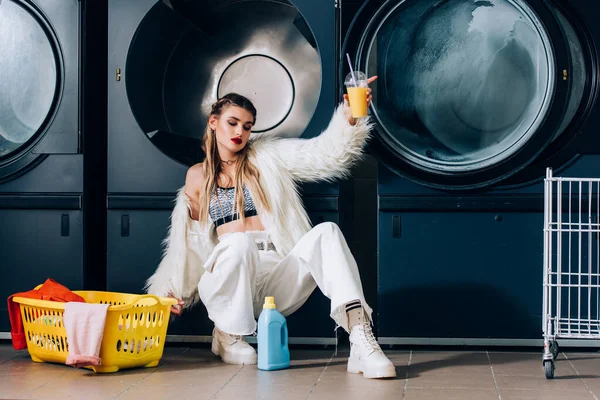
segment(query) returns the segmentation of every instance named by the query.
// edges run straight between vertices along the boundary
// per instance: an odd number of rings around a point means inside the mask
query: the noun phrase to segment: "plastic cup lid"
[[[367,85],[367,76],[364,72],[358,71],[354,71],[354,74],[350,73],[348,73],[346,77],[344,82],[345,86],[352,87],[356,86],[361,87],[366,87]]]

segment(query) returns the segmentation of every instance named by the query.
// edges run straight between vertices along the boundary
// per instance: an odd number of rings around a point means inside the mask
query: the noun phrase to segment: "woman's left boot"
[[[365,378],[396,378],[396,369],[392,362],[386,357],[373,334],[370,322],[362,306],[358,305],[352,309],[348,308],[347,314],[350,332],[350,355],[348,361],[347,368],[348,372],[357,373],[362,373]]]

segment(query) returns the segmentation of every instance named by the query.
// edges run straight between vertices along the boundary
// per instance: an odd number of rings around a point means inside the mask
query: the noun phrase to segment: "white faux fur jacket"
[[[267,213],[257,201],[257,211],[263,225],[269,233],[277,252],[284,256],[293,248],[295,244],[311,227],[297,189],[298,182],[331,180],[347,176],[351,168],[360,158],[372,126],[370,117],[359,119],[355,126],[349,124],[342,104],[337,107],[327,128],[321,135],[311,139],[277,138],[265,136],[251,137],[249,159],[257,168],[260,174],[260,184],[271,207],[271,212]],[[168,235],[164,241],[164,250],[162,260],[154,274],[147,280],[145,289],[148,293],[163,296],[170,294],[184,301],[184,307],[189,307],[198,301],[197,285],[205,269],[205,265],[217,243],[216,231],[212,221],[201,222],[191,219],[188,211],[189,199],[181,187],[178,192],[173,211]],[[259,198],[252,193],[254,200]]]

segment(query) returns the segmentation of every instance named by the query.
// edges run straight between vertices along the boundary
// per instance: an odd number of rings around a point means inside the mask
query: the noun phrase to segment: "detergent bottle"
[[[290,363],[290,356],[288,346],[288,334],[286,320],[281,313],[277,311],[273,297],[265,297],[263,309],[259,317],[257,338],[258,346],[258,369],[269,371],[283,369],[289,367]]]

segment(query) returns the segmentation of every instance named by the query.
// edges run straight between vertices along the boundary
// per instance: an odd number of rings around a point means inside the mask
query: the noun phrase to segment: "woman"
[[[204,137],[205,161],[191,167],[187,173],[185,185],[179,190],[162,261],[154,274],[147,280],[147,293],[181,299],[172,312],[179,314],[182,307],[188,307],[201,300],[214,324],[212,351],[226,363],[239,364],[256,364],[257,353],[242,337],[254,333],[264,297],[273,296],[279,311],[288,316],[304,304],[317,285],[331,301],[331,317],[350,334],[351,350],[347,370],[371,378],[396,377],[395,368],[381,350],[371,330],[371,309],[365,302],[357,266],[337,225],[330,223],[323,223],[312,228],[297,191],[297,182],[329,180],[347,176],[352,165],[357,161],[368,138],[371,125],[368,117],[357,120],[350,116],[348,97],[336,110],[328,127],[320,136],[310,139],[275,138],[266,136],[250,137],[257,111],[249,100],[237,94],[227,94],[213,105]],[[369,89],[366,100],[372,100]]]

